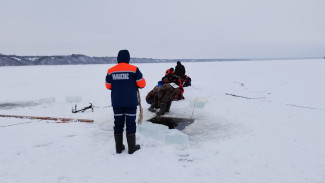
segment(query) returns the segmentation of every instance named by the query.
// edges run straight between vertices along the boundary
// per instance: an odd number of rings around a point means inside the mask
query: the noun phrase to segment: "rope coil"
[[[138,122],[137,122],[139,125],[142,124],[143,118],[143,109],[141,105],[141,100],[139,88],[137,90],[138,97],[138,101],[140,109],[139,118],[138,117]]]

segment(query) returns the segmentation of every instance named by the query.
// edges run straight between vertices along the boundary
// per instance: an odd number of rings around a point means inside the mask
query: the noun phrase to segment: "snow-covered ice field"
[[[83,123],[79,122],[61,123],[28,119],[0,118],[0,183],[7,183],[105,183],[109,182],[156,183],[179,182],[208,183],[212,182],[237,183],[325,183],[325,92],[324,77],[325,60],[298,60],[286,61],[275,61],[226,62],[182,63],[186,68],[186,74],[192,78],[192,86],[185,88],[185,100],[173,102],[169,116],[195,118],[195,122],[182,131],[190,140],[184,145],[174,144],[144,133],[151,126],[145,121],[138,127],[137,140],[142,149],[129,156],[125,150],[122,154],[115,154],[115,145],[113,133],[113,113],[110,107],[110,92],[105,87],[105,78],[107,70],[111,65],[38,66],[0,67],[0,114],[61,117],[95,119],[95,123]],[[147,86],[140,91],[144,110],[144,119],[147,120],[154,116],[146,109],[150,106],[144,102],[145,96],[161,78],[169,67],[174,67],[177,63],[160,63],[158,64],[137,64],[147,81]],[[90,101],[95,107],[94,112],[88,111],[74,115],[71,110],[76,103],[79,109],[88,105]]]

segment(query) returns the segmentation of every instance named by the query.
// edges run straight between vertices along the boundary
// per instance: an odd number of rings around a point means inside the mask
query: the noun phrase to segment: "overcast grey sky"
[[[252,58],[301,57],[325,57],[325,0],[0,0],[0,53],[5,54],[32,55],[64,55],[76,53],[85,54],[91,56],[116,56],[119,49],[129,49],[132,57],[163,58]]]

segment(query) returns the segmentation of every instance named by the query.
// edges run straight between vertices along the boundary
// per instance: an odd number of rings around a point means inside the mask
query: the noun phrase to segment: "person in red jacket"
[[[185,80],[182,82],[184,83],[183,86],[186,87],[191,86],[191,78],[189,76],[185,75]]]
[[[169,75],[173,75],[175,72],[174,73],[174,69],[172,66],[171,68],[166,70],[165,76]]]
[[[117,58],[118,64],[110,68],[107,73],[106,78],[106,88],[111,90],[111,99],[114,115],[114,133],[116,149],[116,153],[120,153],[126,148],[123,144],[123,133],[125,123],[126,125],[126,134],[128,146],[128,153],[131,154],[140,149],[140,145],[136,145],[136,123],[135,121],[136,117],[136,113],[138,102],[137,89],[146,87],[146,82],[143,76],[138,67],[129,64],[130,59],[130,55],[128,50],[120,50]]]
[[[174,100],[180,100],[184,99],[183,92],[184,94],[184,89],[183,87],[181,78],[178,76],[174,76],[173,78],[173,82],[177,84],[178,86],[178,91],[174,96]]]

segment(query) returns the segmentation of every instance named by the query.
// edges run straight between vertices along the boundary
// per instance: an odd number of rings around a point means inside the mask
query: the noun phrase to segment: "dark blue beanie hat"
[[[118,54],[118,55],[117,59],[118,63],[129,63],[130,59],[130,55],[128,50],[120,50]]]

